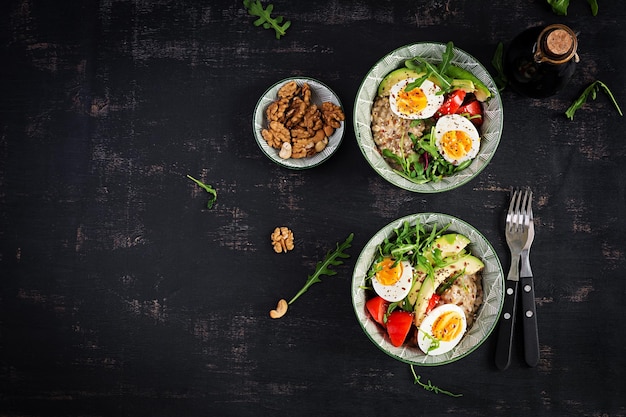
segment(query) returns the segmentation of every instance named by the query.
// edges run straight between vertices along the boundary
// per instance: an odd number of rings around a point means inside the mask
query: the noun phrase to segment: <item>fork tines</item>
[[[532,211],[532,192],[528,189],[522,190],[517,188],[513,193],[506,218],[506,224],[510,231],[519,231],[530,226],[529,225],[533,218]]]

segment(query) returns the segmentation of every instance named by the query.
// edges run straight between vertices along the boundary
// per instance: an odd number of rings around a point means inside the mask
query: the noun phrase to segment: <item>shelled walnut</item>
[[[286,252],[294,249],[294,239],[293,232],[289,228],[285,227],[276,227],[271,235],[271,239],[273,248],[276,253],[286,253]]]
[[[329,138],[345,119],[345,115],[339,106],[331,102],[325,102],[318,106],[311,101],[312,92],[308,83],[304,83],[300,86],[294,81],[290,81],[279,88],[276,99],[265,110],[268,126],[260,132],[270,147],[281,151],[278,156],[283,159],[309,157],[323,151],[329,143]],[[291,146],[291,153],[287,149],[286,142]]]

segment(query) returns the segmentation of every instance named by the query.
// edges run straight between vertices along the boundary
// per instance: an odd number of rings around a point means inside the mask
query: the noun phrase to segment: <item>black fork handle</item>
[[[499,323],[499,327],[495,359],[496,366],[501,370],[507,369],[511,361],[511,356],[513,332],[515,317],[518,281],[510,280],[506,280],[505,284],[504,301],[502,313]]]
[[[525,361],[529,366],[533,367],[537,365],[539,361],[539,351],[538,334],[535,303],[533,277],[522,277],[520,280],[523,315],[524,343]]]

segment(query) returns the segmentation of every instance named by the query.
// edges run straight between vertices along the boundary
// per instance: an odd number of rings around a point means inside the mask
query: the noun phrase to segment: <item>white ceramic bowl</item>
[[[471,225],[457,218],[445,214],[435,213],[419,213],[397,219],[377,232],[364,247],[355,264],[351,287],[352,302],[358,320],[365,333],[373,343],[390,356],[404,362],[421,366],[435,366],[450,363],[465,357],[479,347],[488,337],[495,328],[503,306],[504,275],[500,261],[492,246],[482,234]],[[366,309],[367,293],[363,288],[368,271],[377,254],[376,249],[385,239],[393,236],[393,231],[401,226],[406,220],[412,225],[418,222],[429,229],[436,225],[438,230],[447,224],[451,226],[445,231],[460,233],[468,237],[471,242],[469,248],[473,255],[481,259],[485,265],[482,274],[484,296],[476,320],[457,346],[447,353],[440,355],[426,355],[416,346],[407,344],[397,347],[392,345],[386,333],[370,316]]]
[[[297,170],[311,168],[319,165],[329,159],[338,148],[343,139],[345,127],[345,121],[341,122],[341,126],[329,137],[329,143],[323,151],[312,156],[298,159],[293,158],[285,159],[280,158],[278,154],[280,150],[270,147],[261,134],[262,129],[266,128],[268,124],[265,113],[266,109],[271,103],[277,99],[277,92],[282,86],[291,81],[295,81],[300,86],[305,83],[308,83],[311,89],[311,98],[312,102],[318,105],[328,101],[340,106],[343,110],[339,97],[326,85],[319,81],[312,78],[304,77],[291,77],[279,81],[266,90],[257,103],[254,111],[253,124],[253,130],[256,141],[260,148],[266,156],[274,162],[284,167]]]
[[[450,190],[460,186],[471,180],[483,170],[492,158],[499,144],[503,125],[503,112],[501,98],[495,83],[489,73],[474,57],[455,47],[452,64],[470,71],[488,87],[492,94],[490,100],[483,104],[484,112],[484,122],[481,128],[482,132],[480,149],[477,156],[469,167],[462,171],[445,178],[438,182],[431,182],[424,184],[417,184],[410,181],[395,172],[382,157],[373,139],[371,128],[371,109],[381,80],[392,70],[403,67],[405,60],[418,56],[425,58],[434,63],[439,63],[447,45],[440,43],[415,43],[396,49],[385,56],[374,65],[363,80],[357,92],[355,101],[353,121],[356,138],[362,152],[369,164],[386,180],[399,187],[410,191],[424,193],[436,193]]]

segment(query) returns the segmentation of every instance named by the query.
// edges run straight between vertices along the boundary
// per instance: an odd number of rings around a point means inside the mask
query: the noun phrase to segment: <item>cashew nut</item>
[[[328,143],[328,138],[324,138],[324,139],[320,141],[315,144],[315,149],[318,153],[323,151],[326,147]]]
[[[281,299],[278,303],[276,309],[270,311],[270,317],[274,319],[280,318],[286,314],[288,308],[288,304],[286,300],[285,299]]]
[[[279,152],[279,157],[283,159],[289,159],[292,155],[292,147],[290,143],[288,142],[283,142],[281,146],[281,148]]]

